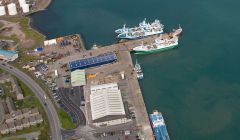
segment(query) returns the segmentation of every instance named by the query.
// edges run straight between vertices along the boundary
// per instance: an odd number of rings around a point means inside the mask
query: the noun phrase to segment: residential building
[[[36,122],[37,123],[42,123],[43,121],[42,115],[39,114],[35,116]]]
[[[16,129],[18,130],[22,130],[23,128],[22,121],[20,120],[16,120],[14,121]]]
[[[11,114],[6,114],[5,117],[5,122],[8,123],[15,121],[14,120],[14,119]]]
[[[39,114],[38,108],[34,108],[30,110],[32,111],[31,112],[29,116],[35,116]]]
[[[16,132],[16,128],[14,124],[14,122],[9,122],[11,123],[7,123],[8,128],[11,133],[15,133]]]
[[[1,103],[4,109],[5,114],[8,113],[9,113],[7,105],[5,101],[2,101]]]
[[[8,109],[10,114],[14,112],[15,112],[16,109],[15,108],[13,101],[11,97],[7,97],[6,101]]]
[[[28,118],[31,112],[32,111],[28,109],[30,108],[24,108],[23,110],[22,108],[22,113],[23,117]]]
[[[13,118],[19,120],[23,118],[22,111],[20,110],[15,111],[13,114],[12,112],[12,117],[15,117]]]
[[[5,113],[4,109],[1,98],[0,101],[0,125],[4,119]]]
[[[11,82],[12,80],[12,86],[13,90],[15,93],[16,94],[17,100],[21,100],[24,99],[24,98],[21,88],[20,88],[16,79],[17,78],[12,78]]]
[[[10,133],[9,132],[9,128],[8,130],[7,124],[3,123],[5,124],[0,124],[0,131],[2,135]]]
[[[30,116],[32,117],[29,117],[29,121],[30,125],[36,125],[36,120],[34,116]]]
[[[30,126],[30,124],[28,118],[24,118],[23,120],[22,118],[22,123],[24,128],[29,128]]]

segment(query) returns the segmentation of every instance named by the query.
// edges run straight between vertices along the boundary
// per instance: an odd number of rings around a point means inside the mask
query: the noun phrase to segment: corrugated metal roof
[[[125,112],[123,103],[120,90],[118,89],[103,89],[95,92],[91,92],[90,97],[90,103],[92,116],[92,120],[94,120],[109,116],[112,116],[125,115]]]
[[[0,49],[0,55],[7,56],[7,57],[11,57],[15,55],[16,54],[18,54],[14,51],[9,51]]]
[[[94,57],[78,60],[69,62],[69,66],[71,70],[76,69],[82,69],[90,67],[92,67],[104,64],[113,62],[113,61],[117,60],[117,57],[115,53],[108,53],[106,54],[105,54]]]
[[[71,73],[71,83],[72,87],[81,86],[86,85],[85,74],[85,70],[76,70],[72,72]]]

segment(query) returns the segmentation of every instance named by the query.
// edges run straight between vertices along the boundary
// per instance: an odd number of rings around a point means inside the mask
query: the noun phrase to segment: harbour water
[[[137,24],[146,17],[150,20],[158,18],[162,21],[165,26],[165,31],[169,31],[180,23],[184,31],[183,35],[180,39],[178,49],[171,50],[166,52],[148,55],[138,55],[136,56],[144,71],[144,80],[140,81],[142,91],[148,112],[151,113],[154,108],[161,111],[167,124],[168,131],[171,139],[182,140],[227,140],[232,140],[239,139],[240,133],[240,127],[239,123],[240,113],[240,67],[239,63],[240,57],[239,39],[240,35],[240,23],[239,10],[240,1],[234,0],[225,1],[223,0],[203,0],[199,1],[187,0],[174,0],[170,1],[160,0],[133,0],[129,1],[125,0],[92,0],[88,1],[82,0],[54,0],[47,10],[33,15],[33,26],[39,30],[50,38],[75,33],[81,33],[85,39],[88,49],[94,43],[107,45],[116,42],[114,30],[125,24],[132,26]]]

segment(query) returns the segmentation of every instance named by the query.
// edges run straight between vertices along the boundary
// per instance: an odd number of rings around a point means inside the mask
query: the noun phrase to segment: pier
[[[85,107],[80,107],[86,117],[86,121],[87,125],[91,126],[92,120],[91,122],[90,99],[90,86],[95,85],[114,82],[117,82],[122,93],[123,102],[127,103],[127,107],[134,113],[134,117],[129,119],[132,119],[131,123],[126,124],[124,127],[120,126],[113,126],[107,127],[103,129],[96,129],[96,133],[101,133],[112,130],[118,131],[128,128],[132,130],[136,130],[138,134],[141,133],[141,138],[146,140],[150,140],[154,139],[152,130],[147,111],[145,105],[140,86],[138,80],[134,71],[134,65],[130,53],[133,48],[142,44],[143,43],[153,43],[154,41],[160,35],[156,35],[141,39],[129,41],[111,45],[89,50],[82,49],[82,51],[61,58],[51,65],[49,65],[50,70],[58,70],[60,76],[70,75],[70,72],[66,70],[61,70],[63,65],[67,66],[69,62],[86,58],[97,56],[102,54],[114,52],[117,56],[117,61],[114,63],[103,65],[102,66],[85,69],[86,75],[86,86],[84,87]],[[65,78],[58,78],[58,85],[67,87],[63,79]],[[95,75],[94,78],[89,78],[89,75]],[[164,33],[163,37],[168,37],[168,35]],[[120,77],[123,72],[125,78]]]

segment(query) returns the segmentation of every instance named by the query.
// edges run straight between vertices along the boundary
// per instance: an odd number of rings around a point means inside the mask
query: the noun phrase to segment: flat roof
[[[7,57],[11,57],[17,54],[15,51],[9,51],[1,49],[0,50],[0,55],[7,56]]]
[[[115,53],[105,53],[107,54],[103,54],[95,57],[92,57],[84,59],[77,60],[69,62],[69,65],[70,69],[83,69],[89,67],[93,67],[91,66],[98,65],[103,63],[107,63],[112,61],[117,60],[117,57]]]
[[[72,87],[81,86],[86,85],[85,72],[85,70],[74,70],[76,71],[72,71],[71,74],[71,83]]]
[[[121,93],[119,89],[104,89],[92,92],[91,91],[90,98],[90,103],[92,116],[92,120],[95,120],[100,119],[104,117],[110,116],[114,116],[125,115],[125,112],[123,103]]]

